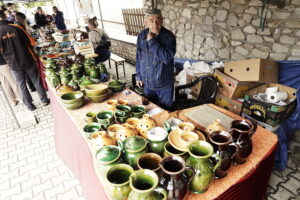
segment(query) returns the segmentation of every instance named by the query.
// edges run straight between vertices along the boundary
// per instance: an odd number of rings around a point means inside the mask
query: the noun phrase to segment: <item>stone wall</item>
[[[112,42],[111,51],[115,54],[126,59],[126,61],[134,65],[135,64],[136,50],[136,45],[134,44],[128,43],[126,42],[113,39],[111,39]]]
[[[208,61],[219,60],[239,60],[251,58],[265,58],[277,60],[300,60],[300,0],[286,0],[286,6],[282,9],[277,8],[276,6],[270,5],[267,14],[267,19],[264,31],[259,28],[262,0],[178,0],[158,0],[158,8],[161,9],[164,20],[164,26],[169,29],[176,35],[177,41],[177,50],[176,57],[192,59],[199,59]],[[144,8],[149,8],[151,4],[151,0],[144,0]]]

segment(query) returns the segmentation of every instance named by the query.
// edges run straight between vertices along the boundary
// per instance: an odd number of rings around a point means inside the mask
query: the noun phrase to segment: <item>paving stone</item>
[[[8,199],[6,198],[11,197],[21,192],[21,188],[20,184],[18,184],[13,187],[11,187],[7,190],[1,190],[1,199]]]
[[[298,195],[298,191],[296,190],[299,190],[300,186],[299,188],[299,180],[296,179],[292,177],[289,177],[289,180],[286,182],[281,184],[281,186],[282,186],[293,193],[294,195]]]
[[[269,185],[271,187],[274,189],[277,189],[279,184],[285,181],[283,178],[281,178],[273,173],[272,173],[270,178]]]
[[[285,199],[287,200],[293,197],[295,197],[295,195],[281,186],[280,186],[278,190],[275,194],[272,194],[269,196],[277,200],[285,200]]]
[[[46,199],[51,199],[51,198],[59,195],[60,194],[65,192],[65,190],[62,184],[58,184],[60,185],[57,185],[48,190],[47,190],[44,192],[45,194]]]
[[[28,171],[27,173],[22,174],[18,176],[14,177],[11,179],[10,180],[10,186],[13,187],[18,184],[21,184],[21,182],[27,182],[25,181],[30,180],[30,176]]]

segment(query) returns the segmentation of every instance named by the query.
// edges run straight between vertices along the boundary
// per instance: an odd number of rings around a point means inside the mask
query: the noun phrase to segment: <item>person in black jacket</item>
[[[31,96],[26,85],[26,74],[29,76],[35,87],[37,91],[41,101],[44,106],[49,105],[50,101],[47,97],[46,92],[42,85],[41,80],[38,73],[38,69],[36,65],[36,56],[32,49],[34,45],[34,41],[22,27],[16,24],[11,24],[6,21],[6,16],[3,11],[0,11],[0,51],[11,70],[18,84],[21,91],[22,96],[22,100],[27,107],[27,109],[32,111],[36,109],[35,105],[31,102],[33,101]]]
[[[53,16],[54,20],[54,24],[55,23],[57,28],[60,30],[66,30],[66,26],[64,20],[63,12],[59,11],[57,7],[55,6],[53,6],[53,9],[52,7],[54,14],[53,13],[54,18]]]
[[[35,21],[36,24],[38,28],[39,28],[43,27],[47,25],[47,17],[44,13],[44,12],[40,6],[39,8],[38,6],[37,11],[34,17]]]

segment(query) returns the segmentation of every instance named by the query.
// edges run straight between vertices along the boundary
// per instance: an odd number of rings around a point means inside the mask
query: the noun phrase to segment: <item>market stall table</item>
[[[72,171],[81,183],[84,196],[89,200],[102,200],[109,199],[105,192],[105,186],[101,185],[101,180],[95,170],[95,158],[88,140],[82,135],[81,131],[84,125],[84,115],[88,112],[97,112],[106,109],[106,103],[94,104],[89,102],[81,108],[76,110],[66,110],[61,103],[58,96],[53,88],[49,88],[49,93],[51,100],[54,122],[55,141],[57,154]],[[264,199],[266,189],[273,166],[274,154],[278,141],[277,136],[259,126],[253,137],[253,151],[245,164],[232,166],[229,171],[228,176],[222,179],[215,180],[205,193],[198,195],[189,193],[186,199],[242,199]],[[132,104],[141,104],[141,97],[132,92],[129,96],[122,93],[112,94],[111,99],[123,98],[127,99]],[[193,122],[198,128],[202,128],[196,122],[186,116],[185,113],[196,107],[170,114],[176,116],[184,120]],[[209,105],[216,109],[235,119],[241,119],[241,117],[213,105]],[[165,111],[155,116],[160,123],[170,115]],[[151,103],[147,108],[148,110],[157,106]]]

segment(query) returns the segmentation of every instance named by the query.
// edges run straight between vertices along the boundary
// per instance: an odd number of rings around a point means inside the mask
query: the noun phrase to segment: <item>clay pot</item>
[[[210,135],[212,132],[219,131],[226,131],[226,129],[221,123],[220,119],[215,119],[215,121],[211,124],[207,126],[206,130]]]
[[[123,141],[127,138],[131,136],[133,136],[138,135],[138,134],[135,128],[128,124],[129,123],[124,123],[126,124],[123,124],[123,128],[118,131],[116,137],[119,140]]]
[[[109,136],[106,131],[99,131],[97,132],[93,132],[91,135],[92,142],[93,144],[93,148],[97,150],[101,149],[103,146],[116,145],[117,143],[116,144],[116,139]]]
[[[147,131],[156,126],[157,126],[157,125],[156,121],[147,114],[144,114],[142,120],[141,118],[137,126],[137,130],[140,135],[145,138],[147,138]]]
[[[118,132],[122,129],[124,128],[124,126],[117,124],[112,124],[114,125],[110,125],[107,129],[109,136],[114,138],[116,137]]]

